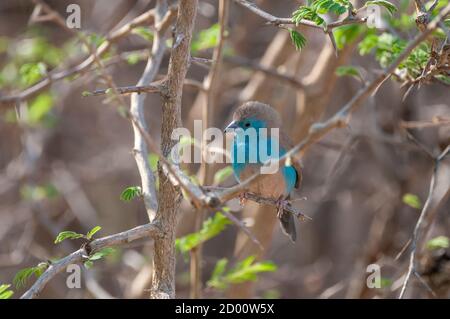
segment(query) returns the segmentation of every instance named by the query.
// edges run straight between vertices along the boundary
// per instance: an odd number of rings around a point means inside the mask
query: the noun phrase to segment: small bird
[[[234,174],[239,184],[260,171],[263,165],[269,159],[279,158],[292,148],[293,144],[283,128],[280,116],[276,110],[270,106],[256,101],[251,101],[243,104],[234,112],[233,121],[226,127],[225,132],[234,132],[231,154],[231,160]],[[301,167],[298,161],[291,159],[284,165],[280,163],[278,169],[272,174],[263,174],[244,191],[253,193],[261,197],[275,199],[280,207],[288,200],[293,189],[300,187],[301,179]],[[282,230],[294,243],[297,237],[294,216],[289,212],[278,208],[278,216]],[[260,153],[261,146],[265,148],[268,158],[263,158]],[[251,128],[256,134],[256,140],[249,137]],[[271,128],[279,128],[278,135],[271,134]],[[267,129],[267,133],[264,132],[263,128]],[[274,155],[270,152],[274,150]]]

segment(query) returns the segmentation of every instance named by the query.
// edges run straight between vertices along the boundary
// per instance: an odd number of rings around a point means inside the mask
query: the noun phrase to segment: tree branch
[[[37,280],[30,289],[25,292],[21,297],[21,299],[30,299],[38,297],[49,281],[53,279],[57,274],[63,271],[71,264],[79,263],[86,259],[89,255],[107,247],[112,247],[130,243],[139,239],[152,238],[157,238],[163,234],[158,225],[154,223],[149,223],[151,224],[142,225],[123,232],[97,239],[85,245],[78,250],[67,256],[55,262],[51,263],[45,271]]]
[[[183,84],[190,61],[190,48],[198,2],[197,0],[180,0],[179,7],[167,77],[167,94],[163,95],[163,107],[161,137],[161,150],[164,157],[168,156],[175,144],[171,137],[174,129],[181,127],[181,103]],[[166,233],[166,237],[155,240],[154,246],[153,273],[151,293],[151,298],[162,299],[175,298],[175,236],[176,218],[179,207],[180,197],[180,190],[170,182],[161,165],[158,167],[160,186],[158,201],[159,206],[155,219]]]
[[[139,129],[141,128],[146,131],[148,128],[145,120],[144,109],[145,94],[138,92],[131,95],[130,113],[136,121],[132,121],[134,136],[134,147],[133,152],[141,179],[142,192],[146,209],[150,223],[154,219],[158,206],[155,182],[155,177],[151,169],[148,159],[148,151],[146,143]],[[165,43],[166,39],[165,34],[165,30],[157,29],[152,47],[152,53],[148,60],[144,71],[136,86],[139,87],[147,86],[154,80],[160,67],[164,54],[166,48]],[[158,0],[155,10],[155,24],[159,25],[166,15],[168,11],[167,0]],[[137,127],[136,122],[141,127]],[[156,86],[157,90],[160,87]]]
[[[283,18],[277,17],[261,9],[254,4],[246,0],[233,0],[238,4],[246,8],[267,21],[267,23],[277,26],[290,25],[296,25],[292,18]],[[325,30],[322,26],[318,25],[311,21],[307,20],[302,20],[298,25],[301,25],[314,28],[319,29],[324,31],[324,33],[329,33],[334,28],[350,24],[361,24],[366,23],[367,19],[365,18],[358,18],[354,17],[348,18],[348,17],[341,20],[336,21],[328,24]]]
[[[420,278],[420,276],[417,271],[417,249],[419,241],[423,236],[426,228],[424,223],[430,211],[429,207],[431,203],[436,185],[439,169],[440,162],[445,156],[449,154],[450,150],[450,144],[443,152],[434,159],[434,164],[433,173],[431,179],[427,198],[423,206],[417,222],[414,229],[412,238],[410,242],[411,252],[410,254],[408,270],[405,277],[399,297],[400,300],[404,297],[407,288],[412,275],[413,274]]]

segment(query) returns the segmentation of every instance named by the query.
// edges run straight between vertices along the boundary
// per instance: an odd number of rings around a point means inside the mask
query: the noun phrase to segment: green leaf
[[[367,1],[365,4],[365,8],[366,7],[370,5],[378,5],[383,7],[392,15],[397,11],[397,7],[395,5],[388,1],[384,0],[375,0],[371,1]]]
[[[350,76],[354,77],[359,80],[363,79],[362,78],[357,68],[353,66],[341,66],[337,68],[335,72],[336,74],[337,75],[341,77],[342,76]]]
[[[14,293],[13,291],[8,289],[11,285],[9,284],[3,284],[1,285],[0,286],[0,299],[9,299]]]
[[[106,39],[104,36],[94,33],[92,33],[87,36],[88,43],[95,48],[98,48],[102,43],[106,41]]]
[[[225,289],[226,287],[226,283],[221,280],[221,278],[223,275],[225,271],[228,261],[226,258],[221,258],[216,264],[210,279],[207,283],[208,286],[211,287],[218,289]]]
[[[333,12],[337,14],[338,15],[345,13],[348,9],[350,5],[348,0],[315,0],[312,4],[312,9],[317,12],[321,14],[324,14],[329,12]]]
[[[418,209],[420,209],[422,206],[421,202],[418,196],[413,194],[407,193],[406,195],[405,193],[402,199],[403,203],[404,203],[409,206]]]
[[[89,260],[92,261],[98,260],[110,255],[114,253],[115,251],[115,249],[113,248],[107,247],[95,253],[90,256],[89,255]]]
[[[137,53],[130,53],[127,57],[126,59],[128,64],[130,65],[134,65],[138,63],[141,59],[141,55]]]
[[[36,278],[39,278],[42,274],[48,267],[48,263],[44,262],[40,262],[37,266],[28,268],[25,268],[16,273],[16,274],[13,280],[13,283],[16,288],[20,288],[23,287],[33,274]]]
[[[28,122],[33,123],[33,124],[38,123],[49,113],[53,106],[53,98],[51,94],[47,93],[42,93],[30,102],[27,117]]]
[[[302,34],[295,30],[291,29],[289,29],[291,39],[296,49],[296,50],[300,50],[305,47],[306,43],[306,39]]]
[[[84,97],[92,96],[93,94],[91,92],[87,91],[83,91],[82,94],[83,98]]]
[[[138,197],[142,195],[142,192],[141,187],[137,186],[131,186],[127,188],[121,193],[120,198],[123,201],[130,201],[134,199],[136,197]]]
[[[58,194],[58,192],[56,188],[51,184],[47,184],[45,185],[24,185],[20,190],[22,198],[32,201],[39,201],[44,199],[48,199],[55,198]]]
[[[393,285],[393,280],[389,278],[382,277],[381,280],[381,288],[387,288],[391,287],[392,283]]]
[[[74,239],[82,238],[86,237],[82,234],[77,233],[73,231],[63,231],[58,234],[54,242],[56,244],[61,242],[67,239]]]
[[[446,19],[445,21],[444,19],[444,24],[446,27],[450,27],[450,19]]]
[[[335,38],[336,42],[336,45],[339,50],[343,49],[346,45],[350,44],[357,39],[364,29],[364,27],[363,26],[354,24],[355,25],[347,25],[339,27],[333,29],[333,34]]]
[[[378,35],[374,34],[368,34],[368,35],[364,37],[364,39],[360,42],[358,46],[360,55],[365,55],[370,53],[373,49],[377,47],[378,43]]]
[[[89,269],[93,267],[93,261],[89,260],[88,260],[84,262],[84,267],[85,265],[86,269]]]
[[[100,230],[101,230],[101,227],[100,226],[96,226],[90,230],[87,234],[87,236],[86,234],[87,239],[91,240],[94,234]]]
[[[256,280],[259,273],[266,272],[271,272],[276,271],[277,267],[273,262],[269,261],[263,261],[254,263],[256,257],[252,255],[246,258],[242,261],[236,264],[233,268],[226,272],[225,269],[228,262],[226,259],[221,259],[216,265],[210,280],[208,281],[207,285],[214,288],[219,289],[224,289],[230,284],[236,284],[248,281],[252,281]]]
[[[445,249],[450,247],[450,241],[448,237],[444,236],[439,236],[429,240],[426,244],[426,248],[430,250],[434,250],[441,249],[441,248]]]
[[[214,184],[219,184],[223,182],[230,176],[233,174],[233,170],[231,166],[227,166],[217,171],[214,176]]]
[[[46,74],[46,70],[47,68],[45,64],[41,62],[37,62],[39,63],[27,63],[22,65],[19,70],[20,77],[21,83],[27,86],[31,85],[37,82]]]
[[[256,280],[258,273],[265,272],[272,272],[276,271],[277,267],[273,262],[269,261],[259,262],[254,264],[246,265],[240,265],[229,274],[227,276],[227,281],[233,284],[241,283],[243,282]]]
[[[150,28],[146,27],[137,27],[133,29],[132,33],[140,36],[147,41],[151,42],[152,40],[153,42],[154,35]]]
[[[189,251],[208,240],[214,237],[220,233],[225,229],[227,225],[231,223],[223,214],[217,212],[214,216],[205,220],[200,231],[198,232],[189,234],[176,240],[176,246],[180,251],[184,253]]]
[[[29,268],[21,269],[21,270],[17,272],[13,280],[13,283],[16,288],[20,288],[24,286],[28,280],[34,273],[34,267]]]
[[[193,54],[197,53],[199,51],[208,49],[213,48],[217,45],[219,37],[220,30],[220,26],[216,23],[217,24],[213,24],[210,28],[200,31],[197,36],[192,42],[191,46],[191,50]]]
[[[325,23],[324,22],[323,18],[318,15],[314,10],[308,7],[304,6],[300,6],[297,10],[293,12],[292,16],[292,20],[296,23],[297,27],[303,19],[308,20],[315,22],[317,25],[321,25]]]
[[[157,165],[159,160],[159,158],[158,154],[154,153],[150,153],[148,156],[148,161],[151,169],[154,173],[157,169]]]

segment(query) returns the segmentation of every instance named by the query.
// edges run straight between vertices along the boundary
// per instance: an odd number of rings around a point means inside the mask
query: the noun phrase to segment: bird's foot
[[[242,192],[244,193],[240,193],[239,196],[239,202],[242,208],[243,207],[244,207],[247,200],[246,192]]]
[[[279,198],[276,203],[277,211],[277,217],[280,219],[283,213],[284,208],[289,205],[290,202],[288,200],[281,198]]]

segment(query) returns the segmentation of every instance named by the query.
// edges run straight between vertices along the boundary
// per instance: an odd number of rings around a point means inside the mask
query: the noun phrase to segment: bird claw
[[[244,192],[240,194],[239,195],[239,202],[241,207],[244,207],[245,206],[245,202],[247,201],[246,193]]]
[[[280,218],[281,218],[285,207],[286,206],[289,204],[289,201],[284,199],[280,199],[282,198],[278,199],[276,203],[277,211],[277,217]]]

